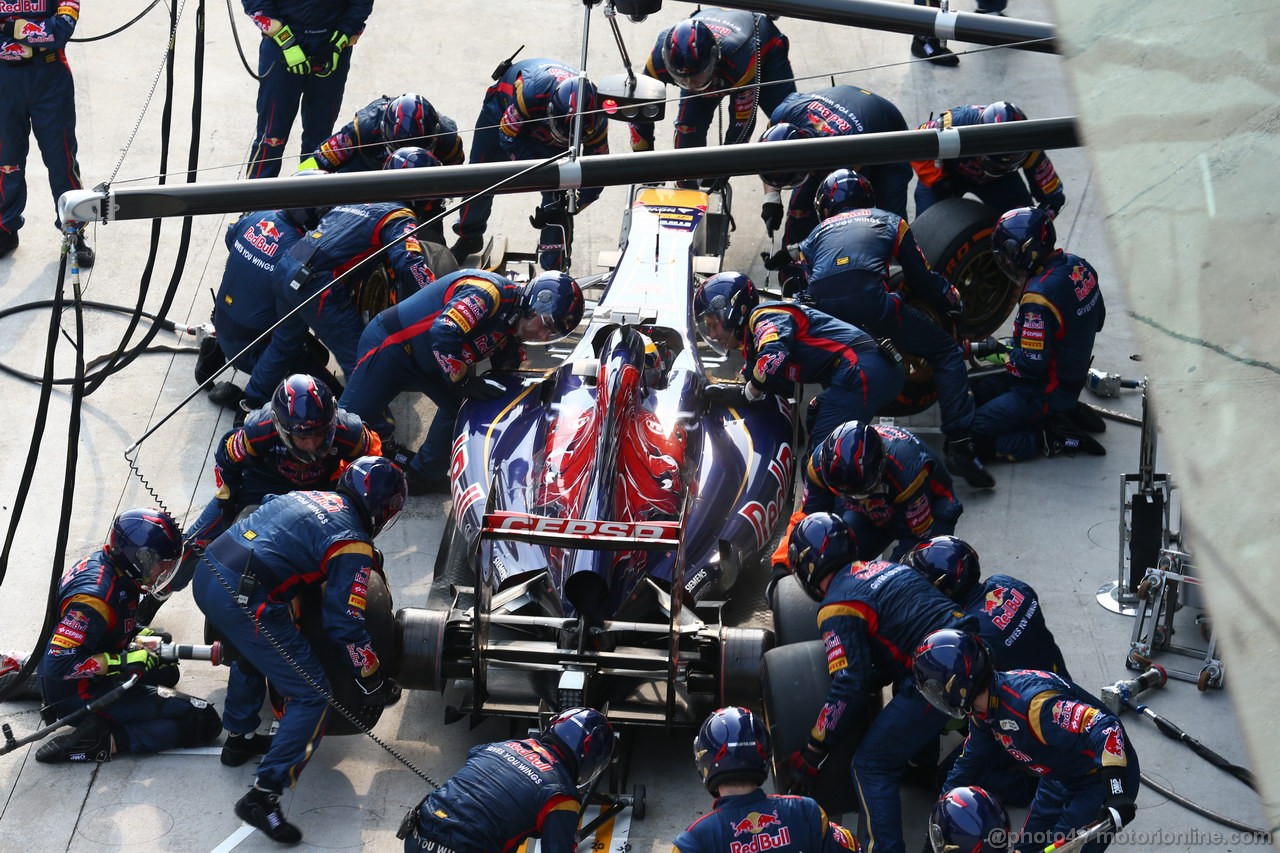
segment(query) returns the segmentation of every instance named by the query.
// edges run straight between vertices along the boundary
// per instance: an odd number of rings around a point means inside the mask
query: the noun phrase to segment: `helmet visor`
[[[703,92],[710,88],[715,78],[716,65],[714,61],[702,68],[694,71],[679,72],[669,69],[672,78],[676,85],[683,90],[695,92]]]
[[[947,849],[941,826],[934,820],[930,820],[928,828],[928,833],[931,849],[936,853],[940,853]]]
[[[1009,174],[1017,170],[1027,158],[1028,152],[1021,152],[981,156],[980,160],[985,173],[989,176],[995,177]]]
[[[704,342],[721,357],[727,355],[728,347],[725,341],[727,334],[723,321],[715,314],[708,313],[698,316],[696,324],[698,333]]]
[[[998,250],[992,253],[998,269],[1008,278],[1016,283],[1022,284],[1027,279],[1028,271],[1020,268],[1014,261],[1015,251],[1003,250]]]
[[[943,685],[931,679],[921,683],[917,683],[917,687],[921,693],[932,706],[953,719],[963,719],[971,709],[965,706],[955,707],[951,704],[953,700],[948,696],[948,692]]]

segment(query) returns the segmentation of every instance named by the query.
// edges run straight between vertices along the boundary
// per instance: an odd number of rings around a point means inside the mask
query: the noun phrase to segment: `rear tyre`
[[[769,603],[773,614],[774,634],[777,647],[821,639],[817,625],[817,616],[820,605],[807,595],[795,575],[789,575],[778,582],[775,586]]]
[[[991,251],[990,236],[1001,211],[977,201],[963,198],[945,199],[930,207],[910,225],[918,244],[934,269],[944,275],[959,291],[966,307],[955,331],[960,338],[979,339],[992,335],[1004,324],[1018,301],[1020,288],[999,270]]]
[[[804,747],[811,729],[826,699],[830,686],[824,647],[820,640],[775,647],[764,656],[762,664],[762,680],[765,719],[771,738],[775,790],[784,793],[791,780],[791,773],[786,764],[788,756]],[[852,757],[869,724],[869,716],[852,723],[850,732],[830,751],[811,796],[830,814],[848,813],[859,809],[850,772]]]
[[[719,707],[734,706],[758,707],[761,698],[760,661],[774,643],[774,637],[771,632],[759,629],[721,627],[720,632],[720,688]]]

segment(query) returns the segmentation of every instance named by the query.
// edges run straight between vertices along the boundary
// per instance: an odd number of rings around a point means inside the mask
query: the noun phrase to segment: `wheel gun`
[[[1164,668],[1153,663],[1150,669],[1133,679],[1123,680],[1102,688],[1101,697],[1106,707],[1118,716],[1125,707],[1133,707],[1132,703],[1142,693],[1154,688],[1164,687],[1167,682],[1167,674]]]
[[[1089,368],[1085,386],[1098,397],[1117,397],[1121,388],[1132,389],[1141,387],[1143,383],[1141,380],[1125,379],[1118,374],[1110,373],[1094,368]]]

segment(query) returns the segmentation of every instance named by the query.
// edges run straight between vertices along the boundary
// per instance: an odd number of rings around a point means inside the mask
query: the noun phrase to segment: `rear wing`
[[[511,511],[493,511],[483,517],[482,534],[488,538],[518,541],[565,548],[626,551],[639,550],[670,551],[679,548],[681,524],[677,521],[650,521],[642,522],[551,517]]]

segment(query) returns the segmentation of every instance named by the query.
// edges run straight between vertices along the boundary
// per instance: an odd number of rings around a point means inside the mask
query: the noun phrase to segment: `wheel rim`
[[[964,300],[965,308],[959,324],[962,336],[971,339],[985,338],[997,331],[1007,318],[1018,295],[1016,285],[1000,271],[996,264],[993,253],[989,249],[975,252],[957,273],[953,282]]]

